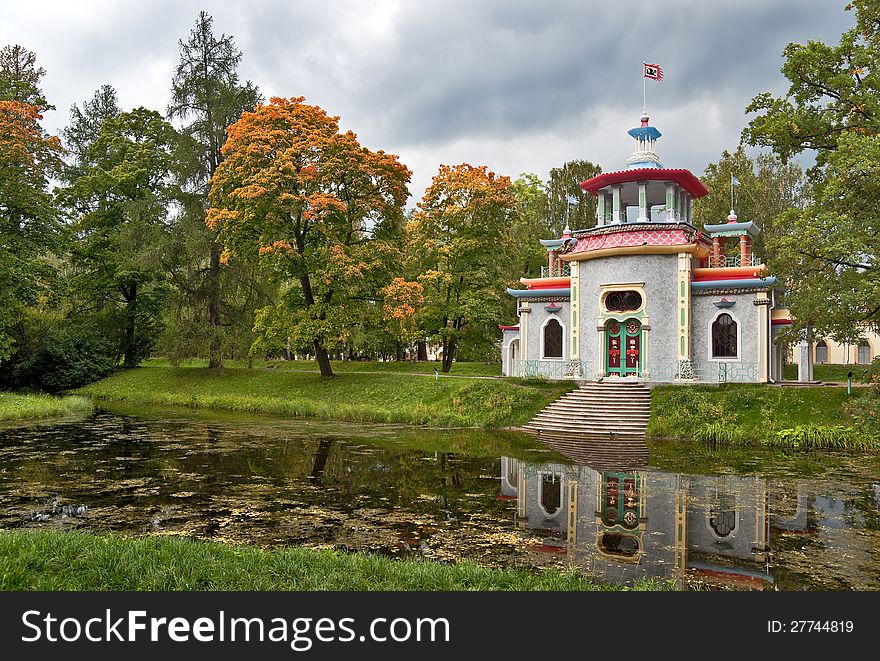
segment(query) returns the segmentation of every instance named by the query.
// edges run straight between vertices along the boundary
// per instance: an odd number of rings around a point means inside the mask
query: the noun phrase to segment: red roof
[[[581,183],[580,187],[596,196],[598,190],[613,184],[642,181],[673,181],[695,198],[700,198],[709,193],[708,189],[693,173],[685,169],[645,168],[604,173]]]

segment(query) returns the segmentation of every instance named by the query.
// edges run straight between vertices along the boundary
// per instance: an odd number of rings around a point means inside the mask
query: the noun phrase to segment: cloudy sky
[[[244,55],[241,76],[256,82],[265,96],[301,96],[341,117],[343,126],[357,132],[363,145],[396,153],[414,172],[411,190],[416,201],[441,163],[483,164],[512,177],[529,170],[545,178],[550,168],[581,157],[598,163],[606,170],[621,169],[632,145],[624,131],[636,125],[642,108],[642,61],[660,63],[666,75],[662,83],[648,81],[648,109],[653,123],[665,134],[657,147],[667,167],[686,167],[699,174],[726,149],[735,148],[747,119],[743,111],[750,98],[761,91],[785,92],[781,54],[786,43],[820,39],[832,43],[855,22],[844,0],[642,0],[638,1],[400,0],[212,0],[106,1],[4,0],[0,20],[0,46],[17,42],[35,52],[47,72],[42,88],[58,110],[47,114],[45,126],[55,133],[67,123],[70,104],[88,99],[102,83],[113,84],[124,108],[143,106],[165,111],[179,39],[185,38],[202,8],[214,17],[215,33],[232,34]]]

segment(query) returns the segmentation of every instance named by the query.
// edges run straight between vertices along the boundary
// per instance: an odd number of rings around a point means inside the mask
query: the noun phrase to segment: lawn
[[[506,570],[484,568],[472,563],[444,564],[426,560],[410,561],[371,555],[297,548],[271,550],[170,537],[150,537],[128,538],[71,531],[0,531],[0,589],[19,591],[141,591],[192,590],[255,591],[373,591],[402,590],[437,591],[490,590],[533,591],[590,591],[627,589],[616,585],[601,583],[573,572]],[[657,590],[666,587],[662,582],[646,581],[637,584],[636,589]]]
[[[74,396],[58,397],[45,394],[22,394],[6,392],[0,392],[0,421],[37,418],[65,415],[89,411],[93,408],[90,400],[81,396]]]
[[[342,372],[332,379],[322,379],[315,373],[260,369],[230,368],[214,370],[192,367],[179,368],[156,366],[123,371],[78,390],[77,394],[113,401],[123,401],[136,406],[165,405],[358,421],[413,424],[440,427],[479,427],[492,428],[522,425],[548,404],[576,386],[570,382],[544,382],[515,380],[451,378],[434,379],[407,375]]]

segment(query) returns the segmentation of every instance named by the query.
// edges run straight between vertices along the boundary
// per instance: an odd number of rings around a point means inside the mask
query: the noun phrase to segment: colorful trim
[[[766,274],[768,270],[765,264],[751,266],[725,267],[716,268],[710,267],[699,267],[693,269],[694,281],[732,280],[741,279],[752,279],[759,278]]]
[[[518,325],[514,326],[510,326],[500,325],[499,323],[499,328],[502,332],[507,331],[519,331],[519,327]]]
[[[733,288],[746,290],[759,289],[768,289],[775,285],[776,281],[776,276],[770,276],[763,278],[744,279],[732,280],[723,280],[695,281],[690,284],[693,291],[704,290],[724,290]]]
[[[581,188],[597,196],[599,190],[615,184],[630,183],[644,180],[657,181],[672,181],[690,194],[695,198],[703,197],[709,193],[708,188],[693,173],[685,169],[650,168],[633,169],[600,174],[580,184]]]
[[[555,296],[570,297],[571,289],[570,288],[556,288],[534,289],[529,289],[523,290],[507,288],[507,293],[516,298],[532,298],[540,296]]]
[[[570,277],[564,277],[542,278],[520,278],[520,283],[526,285],[528,289],[541,289],[565,287],[570,287]]]

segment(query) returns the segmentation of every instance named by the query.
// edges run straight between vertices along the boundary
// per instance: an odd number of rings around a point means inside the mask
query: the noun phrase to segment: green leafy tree
[[[108,315],[124,367],[133,367],[150,352],[158,332],[159,309],[164,296],[162,254],[166,248],[170,209],[175,193],[170,177],[174,169],[174,151],[178,138],[176,131],[155,111],[139,108],[104,121],[97,138],[86,150],[84,160],[89,166],[60,196],[76,216],[73,228],[77,239],[71,254],[74,286],[80,301],[79,307]]]
[[[448,373],[461,343],[482,344],[485,351],[494,350],[494,341],[497,337],[497,323],[502,314],[502,297],[505,283],[510,282],[510,265],[514,251],[510,230],[517,202],[509,178],[497,175],[486,167],[462,164],[454,166],[442,165],[427,190],[407,228],[408,241],[417,248],[420,265],[418,281],[424,288],[424,303],[420,315],[421,327],[429,333],[433,340],[442,344],[443,355],[442,370]],[[475,353],[468,349],[468,358]]]
[[[40,81],[46,72],[42,67],[36,66],[36,54],[21,46],[16,44],[6,46],[0,49],[0,99],[25,103],[36,106],[44,110],[52,108],[47,104],[40,86]]]
[[[749,143],[772,148],[783,160],[807,150],[816,150],[816,165],[809,171],[810,189],[802,208],[790,210],[777,219],[773,238],[768,238],[768,247],[776,256],[778,266],[785,269],[790,291],[787,300],[800,328],[812,323],[819,333],[844,341],[856,340],[866,326],[880,328],[880,228],[877,211],[880,193],[876,183],[880,174],[880,68],[880,5],[870,0],[855,0],[846,9],[855,11],[856,26],[843,34],[837,46],[814,41],[786,46],[782,71],[791,84],[786,95],[780,98],[764,92],[753,99],[746,111],[758,113],[743,133]]]
[[[89,160],[89,149],[96,140],[105,121],[117,117],[121,111],[115,89],[110,85],[102,85],[94,94],[92,99],[85,101],[81,108],[74,103],[71,108],[68,126],[61,132],[69,157],[69,164],[64,173],[66,180],[71,183],[93,165]]]
[[[222,148],[227,139],[227,127],[239,119],[244,111],[251,110],[262,100],[258,90],[250,81],[241,82],[237,72],[242,56],[231,35],[214,36],[212,17],[202,10],[188,38],[179,42],[180,58],[173,77],[168,116],[183,122],[179,152],[182,166],[179,174],[184,195],[183,213],[177,222],[178,248],[182,253],[176,260],[188,266],[171,271],[183,298],[176,306],[185,319],[189,333],[183,335],[176,329],[177,337],[192,337],[191,349],[198,351],[202,346],[199,336],[208,335],[209,368],[218,368],[222,365],[224,326],[246,336],[253,321],[254,304],[264,305],[269,294],[263,282],[247,280],[256,272],[253,262],[243,265],[228,274],[229,261],[221,259],[222,245],[205,224],[210,180],[224,159]],[[176,355],[186,354],[186,347],[178,343]]]
[[[581,183],[601,173],[601,167],[585,160],[568,161],[561,167],[551,169],[546,187],[548,206],[548,224],[553,238],[559,238],[567,224],[572,230],[590,228],[596,225],[596,199],[579,187]]]
[[[213,176],[208,222],[232,257],[257,255],[282,286],[278,301],[260,311],[257,318],[257,349],[280,350],[289,341],[296,351],[313,353],[325,378],[333,375],[328,352],[349,340],[350,329],[366,316],[365,308],[376,309],[379,295],[377,284],[399,250],[392,241],[401,222],[410,172],[394,155],[362,148],[353,132],[340,133],[338,120],[316,106],[305,104],[302,98],[276,98],[248,113],[228,129],[229,137],[223,149],[224,159]]]

